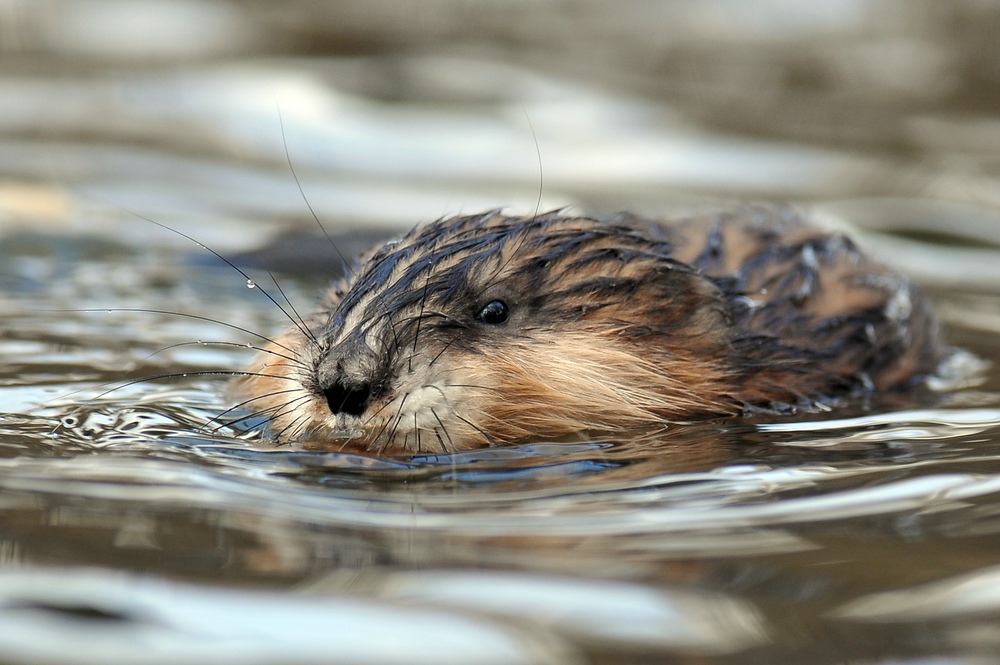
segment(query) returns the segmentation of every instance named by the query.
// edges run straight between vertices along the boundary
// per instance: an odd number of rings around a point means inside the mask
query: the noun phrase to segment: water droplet
[[[255,283],[252,279],[248,279],[247,282],[247,288],[252,289],[256,287]]]
[[[253,348],[253,344],[249,342],[247,344],[246,342],[246,347],[251,349]]]

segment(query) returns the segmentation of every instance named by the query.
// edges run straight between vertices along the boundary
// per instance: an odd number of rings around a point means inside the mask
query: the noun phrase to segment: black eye
[[[509,318],[509,311],[506,303],[500,300],[493,300],[485,305],[476,316],[476,319],[487,324],[496,325],[505,323]]]

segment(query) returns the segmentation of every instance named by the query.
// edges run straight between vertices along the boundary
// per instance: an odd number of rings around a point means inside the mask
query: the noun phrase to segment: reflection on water
[[[350,663],[367,662],[411,664],[465,663],[510,664],[573,662],[572,652],[542,631],[495,624],[485,616],[470,616],[437,608],[351,597],[334,599],[302,595],[211,590],[110,573],[30,570],[0,574],[0,610],[4,626],[0,641],[4,656],[14,662],[46,660],[73,663],[281,662],[286,663]],[[387,640],[382,626],[392,626],[393,640]]]
[[[997,10],[983,3],[793,3],[786,1],[603,4],[458,2],[268,3],[75,1],[0,6],[0,541],[0,654],[14,662],[460,662],[535,663],[632,662],[981,662],[995,653],[1000,424],[997,373],[979,366],[998,359],[998,130],[994,94]],[[227,420],[226,376],[288,320],[255,288],[187,239],[147,221],[165,224],[252,268],[255,284],[271,286],[270,267],[291,303],[308,310],[341,263],[316,228],[310,206],[347,254],[421,220],[503,206],[522,212],[563,204],[596,214],[623,208],[656,214],[748,199],[791,199],[832,224],[861,226],[863,241],[929,289],[952,342],[973,352],[953,374],[955,391],[806,418],[707,422],[620,440],[598,438],[389,459],[259,446],[257,430]]]

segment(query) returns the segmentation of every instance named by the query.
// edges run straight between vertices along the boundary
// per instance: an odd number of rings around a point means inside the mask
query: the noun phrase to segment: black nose
[[[346,385],[338,381],[324,390],[330,410],[334,415],[342,413],[354,416],[361,416],[364,412],[370,399],[372,392],[370,385],[366,384]]]

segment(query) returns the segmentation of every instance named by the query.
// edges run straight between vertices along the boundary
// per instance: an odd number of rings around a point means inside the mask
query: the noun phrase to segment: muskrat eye
[[[505,323],[509,318],[509,311],[506,303],[500,300],[493,300],[485,305],[476,316],[476,319],[486,324],[496,325]]]

